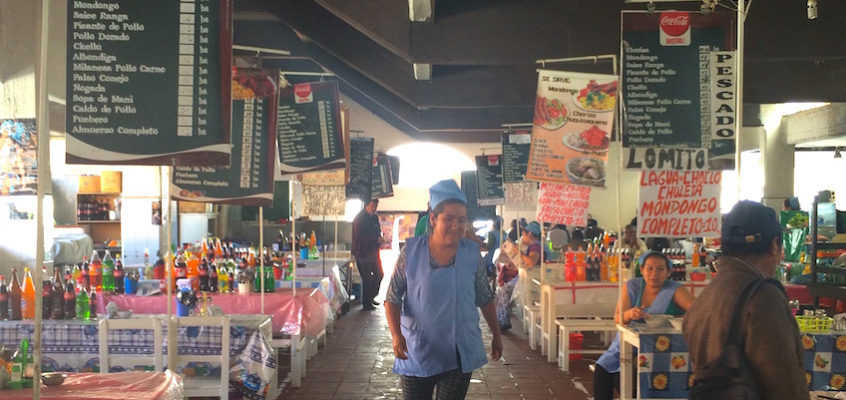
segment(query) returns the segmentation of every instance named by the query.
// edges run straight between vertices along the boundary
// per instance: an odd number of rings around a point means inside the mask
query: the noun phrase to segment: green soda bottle
[[[75,308],[76,318],[80,320],[90,320],[90,308],[88,291],[86,289],[84,285],[80,287],[80,288],[75,300],[76,304]]]
[[[103,291],[114,292],[115,288],[115,279],[114,275],[115,265],[114,260],[110,254],[108,250],[106,250],[102,262],[103,267],[102,272],[102,281]]]

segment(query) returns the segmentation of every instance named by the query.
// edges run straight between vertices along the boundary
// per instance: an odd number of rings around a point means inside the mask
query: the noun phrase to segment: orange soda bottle
[[[199,290],[199,270],[200,260],[195,253],[191,252],[187,252],[187,278],[190,280],[192,289],[196,292],[200,291]]]
[[[24,278],[23,282],[21,303],[23,319],[35,319],[35,286],[30,272],[28,267],[24,267]]]
[[[576,281],[586,281],[586,252],[580,247],[576,253]],[[589,246],[589,250],[590,250],[590,243]]]

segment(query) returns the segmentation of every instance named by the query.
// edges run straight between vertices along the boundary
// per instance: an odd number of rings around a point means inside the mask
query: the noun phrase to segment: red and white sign
[[[311,84],[307,83],[303,84],[298,84],[294,86],[295,104],[302,104],[309,103],[313,102],[313,98]]]
[[[545,182],[540,184],[538,195],[538,202],[536,220],[543,222],[562,224],[570,226],[586,226],[591,188],[584,186],[580,186],[569,184],[563,184],[547,183]]]
[[[690,25],[690,16],[688,12],[662,12],[660,18],[659,27],[660,25],[660,43],[664,46],[688,46],[691,42],[690,36],[691,32]]]
[[[641,173],[638,215],[638,237],[720,237],[721,216],[720,211],[720,195],[721,171],[644,171]]]

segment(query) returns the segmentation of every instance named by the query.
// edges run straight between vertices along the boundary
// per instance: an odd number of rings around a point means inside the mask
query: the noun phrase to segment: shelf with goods
[[[846,300],[846,265],[840,265],[834,261],[846,253],[846,243],[838,242],[819,242],[818,229],[819,223],[812,224],[810,236],[810,242],[806,244],[806,259],[809,263],[811,272],[811,282],[808,286],[809,292],[814,297],[815,303],[819,304],[819,297],[823,297]],[[815,196],[811,214],[812,221],[818,221],[819,196]],[[822,282],[819,278],[821,273],[825,274]]]
[[[101,250],[120,251],[121,231],[120,208],[121,210],[122,197],[121,193],[83,192],[76,195],[76,209],[77,213],[76,224],[84,228],[85,232],[93,239],[95,249]]]

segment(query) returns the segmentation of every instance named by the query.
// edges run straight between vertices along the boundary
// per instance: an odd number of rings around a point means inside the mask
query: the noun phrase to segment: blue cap
[[[757,202],[747,200],[743,200],[735,204],[730,212],[725,215],[722,225],[721,232],[721,243],[735,243],[737,244],[761,242],[767,240],[771,240],[783,231],[774,210]]]
[[[532,221],[532,222],[526,225],[525,230],[532,233],[537,237],[540,237],[541,231],[540,224],[536,221]]]
[[[447,200],[452,200],[450,199],[458,200],[466,205],[467,203],[467,198],[465,194],[454,180],[449,179],[436,182],[429,190],[430,195],[429,206],[434,210],[438,205]]]

